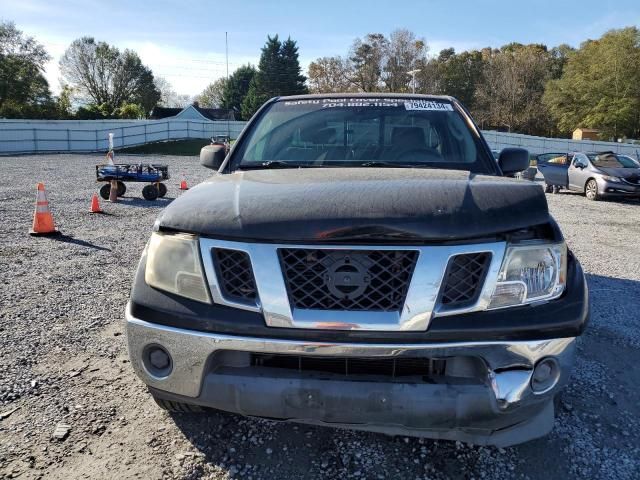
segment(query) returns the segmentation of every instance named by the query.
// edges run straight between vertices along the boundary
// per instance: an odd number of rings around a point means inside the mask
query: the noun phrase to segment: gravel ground
[[[158,211],[180,192],[177,187],[183,173],[190,185],[205,179],[208,172],[192,157],[143,158],[168,163],[173,174],[167,198],[153,203],[141,199],[141,187],[131,183],[125,198],[117,204],[102,203],[107,215],[88,214],[91,193],[97,191],[93,166],[104,158],[95,154],[1,157],[0,210],[0,478],[249,478],[353,478],[358,479],[413,478],[530,478],[640,478],[640,370],[637,366],[640,356],[640,202],[588,202],[583,196],[567,193],[547,196],[551,209],[588,274],[593,306],[592,323],[579,344],[579,357],[573,380],[564,394],[554,431],[546,438],[512,448],[500,449],[276,423],[219,413],[203,416],[168,414],[157,408],[128,365],[122,318],[133,272]],[[54,216],[64,236],[56,238],[33,238],[27,235],[33,210],[36,181],[45,181]]]

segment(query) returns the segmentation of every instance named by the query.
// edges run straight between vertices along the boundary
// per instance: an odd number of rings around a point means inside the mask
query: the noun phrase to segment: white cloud
[[[45,65],[45,70],[44,74],[49,84],[53,94],[58,94],[61,89],[59,63],[60,59],[71,41],[61,37],[43,35],[36,30],[27,26],[21,26],[20,29],[26,34],[35,38],[39,43],[43,44],[51,58]]]
[[[149,41],[138,42],[134,41],[112,42],[120,49],[128,48],[137,52],[143,63],[151,69],[155,75],[163,77],[172,84],[174,90],[180,94],[197,95],[210,83],[226,75],[226,64],[224,51],[209,51],[199,52],[156,43]],[[61,89],[59,62],[61,57],[73,39],[43,35],[28,27],[22,27],[26,34],[36,37],[45,47],[52,58],[45,66],[45,75],[54,94],[58,94]],[[249,63],[256,65],[259,59],[257,56],[229,56],[229,74],[240,66]]]
[[[219,52],[213,51],[195,52],[191,50],[177,48],[167,45],[163,45],[152,42],[147,41],[143,42],[128,42],[123,44],[122,48],[129,48],[137,52],[144,64],[151,68],[155,75],[163,77],[169,81],[177,92],[181,94],[187,94],[193,96],[198,94],[210,83],[226,75],[226,64],[224,51]],[[258,57],[248,56],[229,56],[229,74],[242,65],[248,63],[257,64]]]

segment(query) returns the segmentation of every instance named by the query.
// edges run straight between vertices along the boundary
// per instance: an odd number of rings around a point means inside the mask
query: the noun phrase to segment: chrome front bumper
[[[463,356],[480,358],[486,365],[488,374],[485,383],[492,393],[498,410],[504,411],[525,405],[538,403],[553,396],[568,380],[574,362],[575,338],[565,338],[535,341],[462,342],[429,344],[322,343],[230,336],[181,329],[154,324],[133,317],[127,308],[126,318],[129,352],[132,365],[138,376],[150,387],[181,396],[195,399],[199,397],[207,371],[208,360],[218,350],[260,353],[350,357],[418,357],[439,358]],[[560,378],[553,388],[540,394],[535,393],[530,386],[534,366],[540,360],[547,357],[555,357],[560,367]],[[172,370],[168,376],[161,378],[153,375],[145,366],[143,356],[148,345],[159,345],[168,351],[172,358]]]

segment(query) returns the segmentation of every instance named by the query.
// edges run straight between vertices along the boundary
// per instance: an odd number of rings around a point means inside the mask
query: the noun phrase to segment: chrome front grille
[[[261,313],[269,327],[313,329],[389,331],[425,331],[433,317],[453,315],[487,309],[505,252],[506,242],[443,246],[381,246],[295,245],[237,242],[200,238],[200,245],[204,267],[213,303]]]
[[[294,308],[305,309],[354,311],[398,311],[402,309],[418,255],[418,251],[388,250],[339,250],[284,248],[278,251],[289,299]]]

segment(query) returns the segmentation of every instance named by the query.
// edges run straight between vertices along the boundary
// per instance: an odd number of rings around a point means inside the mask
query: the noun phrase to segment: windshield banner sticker
[[[312,105],[316,105],[321,108],[350,107],[400,107],[402,104],[400,99],[376,98],[324,98],[322,99],[306,99],[287,101],[283,102],[285,106]]]
[[[322,109],[329,108],[354,107],[358,108],[367,107],[401,107],[404,105],[405,110],[410,110],[417,111],[421,110],[426,111],[454,111],[453,106],[449,103],[445,103],[428,100],[413,99],[391,98],[380,98],[357,97],[353,98],[332,98],[291,100],[283,102],[285,106],[315,106]]]
[[[405,108],[407,110],[418,110],[441,111],[453,111],[453,106],[448,103],[441,103],[432,101],[424,100],[409,100],[404,102]]]

